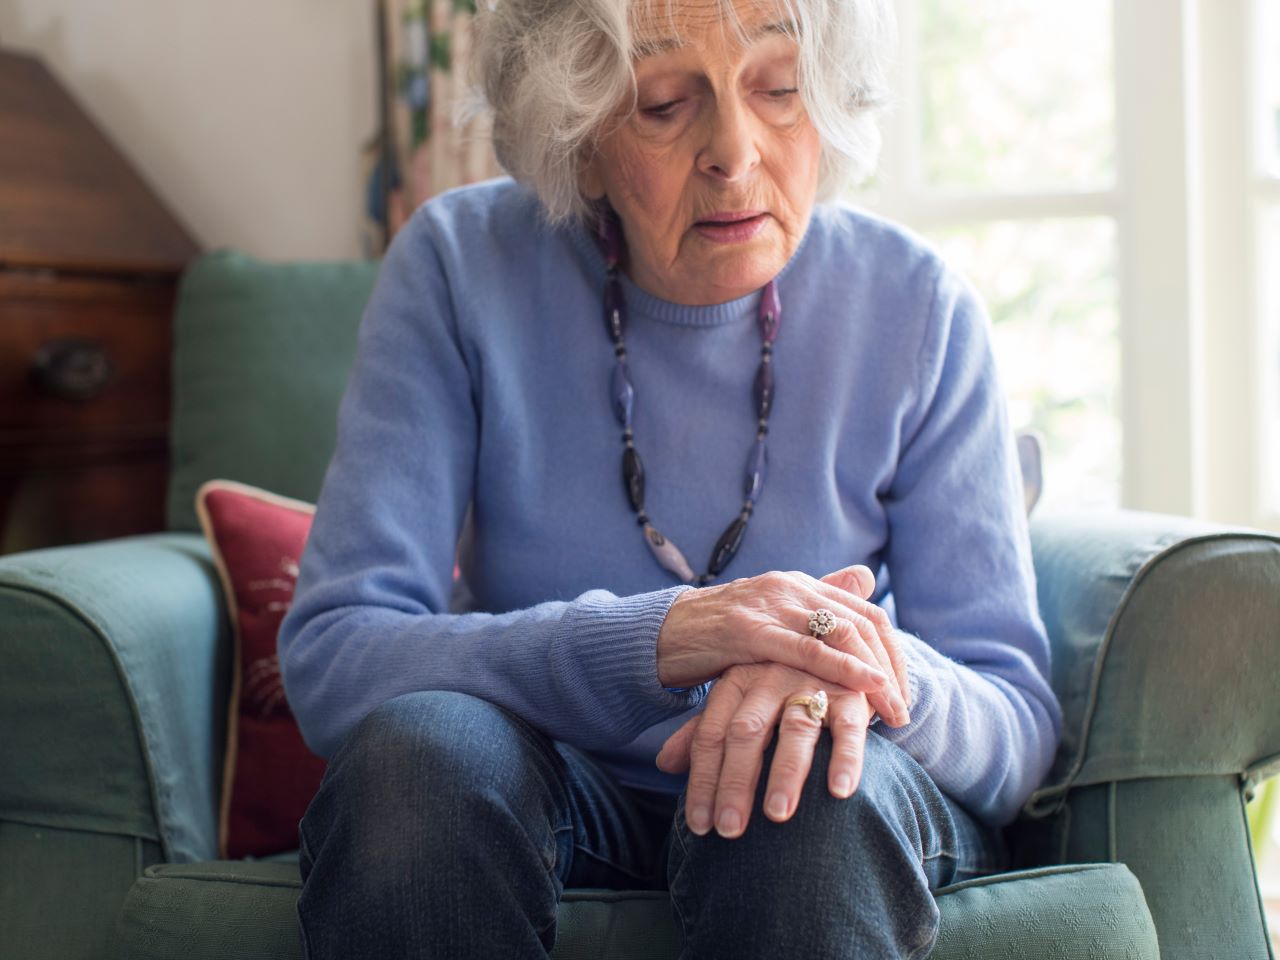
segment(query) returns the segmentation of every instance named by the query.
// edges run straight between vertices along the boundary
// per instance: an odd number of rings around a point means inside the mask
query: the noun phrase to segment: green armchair
[[[216,826],[231,666],[231,632],[217,577],[194,515],[193,496],[200,481],[220,475],[314,501],[334,440],[335,414],[378,263],[268,264],[224,249],[200,257],[183,278],[175,319],[174,410],[168,532],[0,557],[0,958],[286,958],[302,956],[295,909],[300,886],[296,851],[262,860],[217,860]],[[1280,766],[1280,711],[1273,709],[1280,650],[1280,539],[1261,531],[1225,528],[1173,516],[1130,511],[1040,512],[1030,520],[1040,602],[1053,644],[1054,684],[1065,710],[1065,735],[1054,769],[1009,830],[1018,870],[938,891],[942,922],[935,958],[1228,958],[1271,958],[1251,857],[1244,804],[1251,786]],[[669,958],[679,949],[665,892],[567,890],[561,906],[556,958]]]

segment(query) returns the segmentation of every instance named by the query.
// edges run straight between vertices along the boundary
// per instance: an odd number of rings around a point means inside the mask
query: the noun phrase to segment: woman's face
[[[798,94],[798,45],[778,30],[778,12],[768,0],[734,0],[748,43],[741,45],[731,24],[721,22],[718,0],[677,0],[673,18],[667,18],[661,1],[643,5],[655,13],[639,18],[637,38],[656,42],[658,51],[636,60],[637,110],[622,120],[631,103],[620,104],[583,176],[583,190],[590,198],[606,195],[621,219],[628,250],[622,266],[637,285],[656,296],[684,304],[715,304],[748,294],[774,277],[790,258],[807,228],[817,189],[820,141]],[[679,38],[669,34],[674,21]]]

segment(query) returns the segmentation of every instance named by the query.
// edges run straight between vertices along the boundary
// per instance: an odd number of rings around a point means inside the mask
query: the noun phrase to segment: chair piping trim
[[[1254,855],[1252,843],[1249,839],[1249,828],[1247,810],[1242,791],[1239,799],[1240,805],[1241,826],[1247,841],[1245,845],[1248,851],[1251,871],[1256,878],[1257,874],[1257,865]],[[1263,931],[1268,930],[1265,907],[1261,893],[1260,884],[1254,882],[1253,887],[1258,915]],[[1276,960],[1272,944],[1272,938],[1268,935],[1263,938],[1266,945],[1268,960]]]
[[[302,889],[302,879],[281,881],[257,877],[248,877],[231,873],[200,873],[188,871],[167,870],[162,873],[146,872],[139,882],[148,883],[159,883],[169,880],[176,880],[200,882],[225,883],[233,885],[296,889]]]
[[[1116,781],[1110,781],[1107,793],[1107,830],[1108,858],[1112,861],[1118,861],[1117,822],[1117,785]]]
[[[1105,665],[1119,621],[1126,611],[1137,588],[1157,565],[1180,550],[1204,543],[1227,539],[1255,540],[1280,545],[1280,537],[1260,532],[1229,530],[1209,534],[1193,535],[1154,553],[1145,560],[1131,579],[1110,618],[1093,665],[1084,717],[1082,721],[1081,740],[1074,763],[1061,783],[1033,791],[1021,811],[1030,818],[1042,818],[1054,814],[1063,806],[1068,792],[1075,785],[1086,760],[1093,721],[1097,708],[1100,684]],[[1044,807],[1040,806],[1045,800],[1058,799],[1055,805]]]
[[[934,891],[935,898],[944,895],[975,887],[1017,882],[1026,879],[1038,879],[1042,877],[1115,870],[1118,866],[1133,876],[1127,865],[1111,862],[1092,862],[1049,866],[1017,871],[1011,871],[978,877],[941,887]]]

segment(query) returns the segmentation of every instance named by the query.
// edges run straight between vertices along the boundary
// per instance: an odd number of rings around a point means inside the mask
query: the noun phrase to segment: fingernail
[[[696,807],[692,811],[688,819],[689,825],[691,829],[695,834],[702,835],[706,834],[710,828],[710,810],[706,807]]]
[[[836,777],[834,786],[836,794],[842,798],[846,798],[850,795],[852,788],[852,781],[850,775],[845,773],[841,773]]]
[[[767,812],[773,817],[777,819],[785,818],[787,811],[787,801],[786,796],[782,793],[778,792],[771,795],[768,800],[767,805]]]
[[[718,832],[724,837],[736,836],[741,826],[741,819],[737,810],[731,807],[725,809],[721,812],[717,826]]]

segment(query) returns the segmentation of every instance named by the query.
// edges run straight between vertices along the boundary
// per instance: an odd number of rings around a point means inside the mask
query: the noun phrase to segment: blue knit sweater
[[[690,588],[658,565],[643,539],[621,482],[621,434],[609,402],[613,351],[601,313],[605,263],[585,228],[546,228],[533,194],[506,177],[451,190],[421,205],[389,246],[361,322],[356,359],[338,414],[336,450],[325,474],[293,601],[277,638],[284,686],[308,747],[326,759],[367,712],[397,694],[434,689],[462,691],[504,706],[554,737],[589,751],[625,785],[676,793],[688,778],[660,772],[653,761],[663,741],[703,703],[713,681],[680,693],[663,688],[656,674],[656,635],[675,596]],[[972,289],[913,234],[845,205],[819,204],[795,253],[776,279],[784,311],[774,356],[778,395],[770,418],[767,477],[739,553],[716,582],[782,569],[821,575],[860,562],[877,573],[874,596],[900,631],[910,671],[910,725],[871,728],[912,755],[944,791],[989,824],[1008,823],[1048,769],[1060,734],[1061,712],[1049,685],[1049,648],[1038,610],[1016,453],[991,347],[990,320]],[[755,293],[710,307],[681,305],[650,295],[625,279],[628,363],[636,392],[633,433],[647,473],[646,511],[701,573],[719,535],[741,507],[744,467],[756,430],[752,386],[760,349]],[[456,548],[462,579],[452,580]]]

